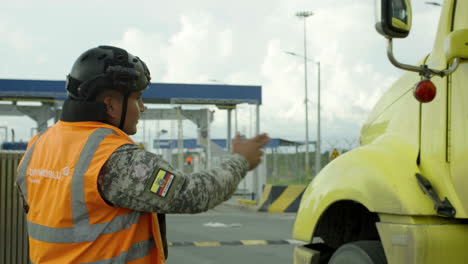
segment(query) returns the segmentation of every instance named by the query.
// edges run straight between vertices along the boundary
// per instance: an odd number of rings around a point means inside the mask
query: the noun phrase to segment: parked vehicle
[[[293,230],[293,237],[308,244],[294,248],[294,263],[349,263],[393,263],[397,264],[468,263],[468,169],[468,0],[447,0],[443,2],[439,24],[433,49],[417,66],[402,64],[394,58],[392,48],[393,38],[402,38],[408,35],[411,25],[411,6],[409,0],[377,0],[378,12],[377,31],[388,39],[388,57],[395,66],[408,71],[385,93],[372,110],[361,131],[360,147],[339,157],[326,166],[313,180],[304,193]]]

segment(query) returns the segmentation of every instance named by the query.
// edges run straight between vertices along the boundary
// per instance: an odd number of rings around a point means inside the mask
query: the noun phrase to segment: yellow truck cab
[[[443,2],[438,29],[432,52],[422,59],[419,65],[413,66],[400,63],[393,57],[392,40],[408,36],[411,25],[411,6],[409,0],[377,0],[377,31],[388,39],[388,56],[392,64],[407,71],[383,96],[374,107],[362,128],[360,139],[361,146],[333,160],[310,183],[303,195],[293,230],[293,237],[307,244],[294,249],[294,263],[347,263],[433,264],[468,263],[468,8],[468,0],[447,0]]]

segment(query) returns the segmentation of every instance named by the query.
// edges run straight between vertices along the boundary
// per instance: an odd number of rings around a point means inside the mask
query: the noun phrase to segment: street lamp
[[[310,174],[309,173],[309,144],[308,111],[308,104],[307,81],[307,52],[306,45],[307,47],[306,30],[306,20],[308,17],[313,15],[313,13],[309,11],[300,11],[302,12],[297,12],[296,15],[298,17],[304,21],[304,72],[305,98],[304,102],[305,106],[305,167],[306,175]]]
[[[320,62],[318,61],[314,63],[318,64],[317,65],[317,83],[318,87],[317,92],[317,138],[315,146],[316,147],[315,156],[315,175],[317,175],[321,169],[321,114],[320,110],[321,106],[321,75],[320,71],[321,69]],[[286,51],[284,52],[290,55],[300,57],[305,59],[305,61],[309,61],[314,62],[305,56],[292,52]],[[307,108],[307,96],[306,98],[306,110]],[[308,130],[308,127],[307,122],[306,125],[306,130]],[[308,120],[306,116],[306,122]]]
[[[429,1],[425,1],[425,4],[437,6],[441,6],[441,4],[437,2]]]

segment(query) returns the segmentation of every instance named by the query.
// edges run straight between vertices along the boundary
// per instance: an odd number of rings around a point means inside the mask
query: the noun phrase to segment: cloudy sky
[[[3,1],[0,10],[0,78],[63,80],[68,73],[75,58],[88,49],[102,44],[119,46],[140,57],[149,65],[153,82],[186,83],[209,83],[220,82],[228,84],[262,85],[263,103],[261,107],[261,129],[272,136],[293,140],[304,140],[305,127],[304,98],[304,67],[302,58],[287,55],[285,50],[303,54],[303,22],[295,16],[296,12],[306,10],[314,13],[307,21],[307,51],[310,61],[321,61],[322,113],[322,136],[325,141],[356,139],[363,123],[378,98],[403,72],[393,67],[385,56],[386,40],[374,30],[374,0],[255,0],[221,1],[217,0],[125,1],[82,0],[78,1],[31,1]],[[413,1],[413,26],[410,37],[395,42],[395,55],[401,62],[415,64],[431,50],[441,7],[424,4],[423,0]],[[316,140],[317,69],[314,63],[309,62],[309,114],[310,140]],[[0,124],[16,129],[17,139],[27,140],[34,123],[28,118],[13,118],[0,116]],[[252,111],[250,106],[241,105],[238,114],[239,130],[249,135],[252,131]],[[211,106],[216,111],[212,137],[225,137],[226,113]],[[164,128],[174,135],[175,122],[147,122],[145,137],[151,139],[157,130]],[[191,137],[197,135],[193,125],[185,124],[184,135]],[[135,138],[140,140],[144,136],[139,131]]]

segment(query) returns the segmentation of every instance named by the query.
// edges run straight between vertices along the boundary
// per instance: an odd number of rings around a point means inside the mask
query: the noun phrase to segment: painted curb
[[[264,189],[262,199],[259,204],[258,211],[265,212],[297,212],[299,207],[300,201],[305,190],[307,186],[303,185],[275,185],[267,184]]]

